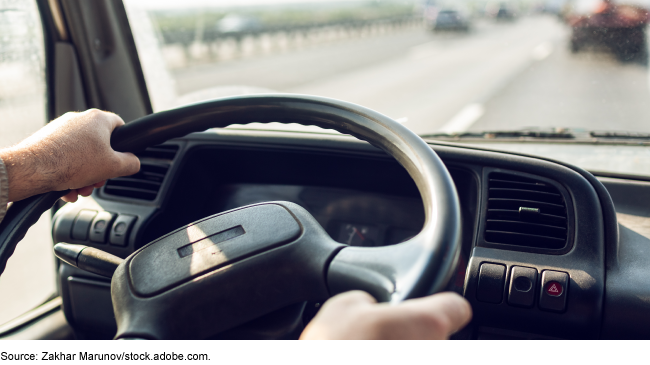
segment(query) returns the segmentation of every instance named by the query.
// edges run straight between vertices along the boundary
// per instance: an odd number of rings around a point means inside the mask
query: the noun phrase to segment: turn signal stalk
[[[63,261],[75,267],[104,277],[111,278],[117,268],[124,260],[118,257],[95,248],[82,245],[63,243],[57,243],[54,247],[54,252],[57,257]]]

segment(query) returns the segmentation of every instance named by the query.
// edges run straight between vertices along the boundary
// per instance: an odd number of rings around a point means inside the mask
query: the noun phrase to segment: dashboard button
[[[542,283],[539,304],[540,309],[550,311],[563,312],[566,308],[566,299],[568,291],[568,287],[569,277],[567,273],[548,270],[542,271]]]
[[[91,210],[81,210],[78,214],[73,224],[72,231],[71,235],[73,240],[82,241],[87,241],[88,237],[89,229],[94,218],[97,214],[97,211]]]
[[[504,289],[506,268],[504,265],[487,263],[484,263],[480,265],[476,297],[478,301],[497,304],[502,302]]]
[[[515,266],[511,270],[511,276],[508,294],[508,303],[514,306],[531,307],[534,305],[535,295],[535,289],[537,282],[537,270],[533,268]]]
[[[119,215],[113,224],[112,228],[110,232],[110,236],[109,240],[110,244],[120,246],[128,246],[128,237],[130,233],[131,229],[137,218],[136,216],[126,215]]]
[[[106,243],[107,238],[107,234],[109,231],[112,223],[116,216],[116,214],[108,212],[100,212],[94,219],[90,228],[90,241],[97,243]]]

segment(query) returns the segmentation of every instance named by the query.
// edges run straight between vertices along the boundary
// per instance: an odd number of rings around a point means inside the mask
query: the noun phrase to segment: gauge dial
[[[338,241],[352,246],[373,247],[378,245],[379,231],[376,227],[365,225],[349,223],[345,224],[342,224],[339,233]]]

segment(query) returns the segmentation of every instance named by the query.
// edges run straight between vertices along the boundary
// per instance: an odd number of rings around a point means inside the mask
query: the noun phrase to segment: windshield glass
[[[223,96],[275,92],[319,95],[353,102],[386,114],[421,135],[507,130],[569,128],[590,131],[650,132],[647,26],[650,0],[344,0],[337,1],[321,0],[126,0],[126,6],[154,109],[158,111],[184,104]]]

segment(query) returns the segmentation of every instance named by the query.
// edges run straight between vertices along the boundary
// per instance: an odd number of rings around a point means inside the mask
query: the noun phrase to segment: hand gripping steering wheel
[[[193,132],[236,124],[278,122],[320,126],[355,136],[385,151],[399,162],[415,181],[424,203],[425,221],[422,231],[410,240],[391,246],[367,248],[346,246],[332,240],[308,212],[294,203],[278,201],[251,205],[207,217],[168,234],[148,244],[132,254],[117,267],[112,278],[111,289],[114,310],[118,328],[116,338],[189,339],[209,337],[291,304],[306,301],[318,301],[348,290],[364,290],[380,301],[394,303],[440,291],[452,275],[460,252],[460,218],[458,197],[451,176],[435,152],[418,136],[400,124],[381,114],[351,103],[312,96],[272,94],[219,99],[152,114],[131,122],[113,132],[111,143],[116,151],[135,152]],[[7,260],[26,231],[65,191],[36,196],[14,204],[0,226],[0,270],[4,269]]]

